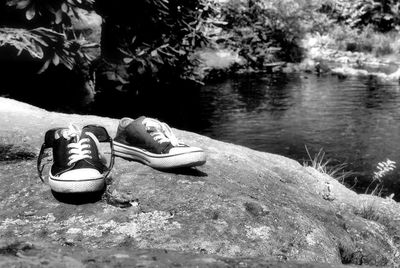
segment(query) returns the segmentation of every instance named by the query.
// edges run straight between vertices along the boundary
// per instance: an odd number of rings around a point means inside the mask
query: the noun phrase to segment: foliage
[[[280,50],[280,47],[275,46],[271,37],[272,31],[271,21],[268,16],[268,10],[264,8],[261,1],[249,1],[243,2],[239,0],[233,0],[225,4],[221,10],[223,20],[227,24],[223,25],[225,36],[216,41],[237,52],[239,56],[240,56],[247,60],[249,66],[259,69],[263,69],[263,66],[277,60],[275,53]]]
[[[387,176],[389,174],[395,169],[396,169],[396,162],[389,159],[385,159],[387,160],[378,163],[376,167],[376,169],[373,174],[371,183],[369,185],[366,190],[367,194],[369,190],[371,186],[371,185],[375,184],[374,188],[371,192],[372,195],[380,195],[383,187],[383,178]]]
[[[129,88],[144,80],[166,81],[175,78],[180,78],[197,80],[192,71],[195,62],[190,58],[194,49],[207,43],[208,39],[205,33],[208,19],[213,12],[213,1],[207,0],[186,1],[182,0],[153,0],[121,1],[113,2],[106,0],[98,0],[93,7],[104,19],[102,51],[104,57],[108,62],[109,66],[117,64],[125,66],[124,68],[117,67],[118,71],[111,79],[120,84],[119,89]]]
[[[371,53],[377,56],[388,55],[394,53],[398,53],[400,50],[398,39],[398,35],[395,31],[387,33],[383,33],[377,32],[373,30],[372,26],[368,26],[364,27],[362,31],[358,29],[345,25],[333,27],[329,34],[330,38],[331,38],[330,43],[334,45],[334,48],[341,50],[356,52],[362,52]]]
[[[83,38],[76,37],[71,26],[71,16],[79,16],[77,8],[89,8],[93,0],[9,0],[0,6],[0,47],[4,47],[8,46],[16,49],[16,54],[19,55],[24,51],[34,59],[38,59],[43,62],[43,66],[39,72],[45,71],[51,63],[55,65],[61,64],[72,70],[77,63],[86,63],[92,59],[84,52],[83,48],[88,45]]]
[[[372,54],[376,57],[389,56],[395,59],[400,50],[400,43],[398,38],[400,18],[398,8],[400,4],[398,1],[358,0],[354,1],[334,0],[321,0],[321,7],[318,11],[334,21],[331,27],[324,31],[319,31],[320,35],[328,39],[330,48],[354,52],[360,52]],[[318,37],[318,33],[313,35]]]
[[[343,22],[353,28],[362,28],[368,25],[372,25],[375,31],[386,32],[399,28],[400,24],[400,3],[396,0],[360,0],[352,1],[336,0],[334,3],[326,4],[322,11],[329,13],[334,18],[339,22]]]
[[[80,16],[77,12],[77,8],[86,8],[90,7],[94,0],[8,0],[6,3],[7,6],[14,7],[19,10],[23,11],[27,20],[32,21],[36,20],[42,24],[54,24],[64,26],[71,26],[71,22],[70,13],[72,13],[76,16]]]
[[[396,162],[389,159],[388,159],[385,161],[379,162],[376,168],[377,170],[374,172],[373,177],[374,180],[381,180],[382,178],[383,177],[396,168]]]
[[[0,28],[0,47],[7,45],[13,47],[17,50],[17,55],[21,55],[24,50],[34,59],[46,59],[44,64],[39,73],[44,72],[49,66],[51,62],[55,66],[61,64],[72,70],[76,63],[77,58],[83,58],[90,60],[88,55],[78,49],[82,46],[79,43],[80,40],[66,40],[64,35],[49,29],[40,27],[31,30],[7,28]]]
[[[317,10],[320,6],[319,1],[299,1],[287,0],[283,1],[273,0],[249,0],[245,1],[237,0],[231,0],[224,4],[221,9],[222,19],[226,24],[222,26],[224,34],[217,42],[238,52],[238,54],[247,60],[249,66],[258,69],[262,69],[266,66],[275,61],[286,61],[295,62],[301,60],[302,56],[302,50],[300,46],[300,41],[307,31],[313,30],[316,24],[328,24],[326,15],[315,16]]]

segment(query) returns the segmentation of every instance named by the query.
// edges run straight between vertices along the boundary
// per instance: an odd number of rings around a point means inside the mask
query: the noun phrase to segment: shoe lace
[[[183,145],[176,137],[172,131],[172,130],[167,124],[151,118],[147,118],[143,120],[143,124],[145,125],[146,129],[153,138],[153,139],[159,143],[168,142],[172,143],[171,144],[171,145],[176,146]]]
[[[80,139],[81,131],[75,126],[71,124],[68,129],[63,132],[62,134],[64,138],[68,139],[76,137],[78,141],[68,144],[67,147],[69,149],[68,153],[71,155],[68,157],[69,161],[67,164],[70,166],[80,160],[92,158],[90,149],[91,147],[89,138],[86,138]],[[92,138],[98,149],[99,147],[99,142],[95,135],[93,133],[89,132],[85,132],[86,134]]]

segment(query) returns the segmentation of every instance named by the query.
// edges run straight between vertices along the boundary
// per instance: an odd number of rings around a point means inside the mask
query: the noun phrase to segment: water
[[[345,170],[356,173],[345,182],[349,185],[354,184],[354,176],[358,179],[356,187],[359,192],[365,191],[379,162],[390,159],[400,164],[400,153],[398,145],[400,144],[400,87],[398,83],[382,83],[372,78],[354,78],[340,79],[334,76],[321,76],[298,74],[267,76],[253,76],[237,79],[232,79],[221,83],[204,86],[201,90],[200,99],[200,118],[207,122],[201,130],[192,126],[193,130],[210,137],[243,145],[257,150],[284,155],[302,162],[308,158],[305,146],[313,157],[321,148],[326,154],[325,159],[332,159],[332,164],[347,163]],[[400,195],[399,171],[395,172],[384,179],[384,194],[394,193]]]

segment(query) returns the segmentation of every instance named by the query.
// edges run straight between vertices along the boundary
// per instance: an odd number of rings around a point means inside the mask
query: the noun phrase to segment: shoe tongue
[[[67,132],[65,131],[68,131],[68,129],[60,129],[56,131],[55,130],[54,137],[55,142],[57,140],[61,140],[59,139],[65,140],[69,142],[75,142],[77,141],[76,137],[71,137],[65,133]]]
[[[61,129],[56,135],[56,140],[58,135],[61,138],[62,137],[70,142],[73,137],[73,139],[72,141],[76,142],[80,140],[81,133],[81,129],[76,126],[72,124],[67,128],[65,129]]]
[[[61,134],[62,130],[63,129],[58,129],[60,130],[55,131],[54,136],[55,140],[57,140],[61,138],[62,136],[62,132]]]
[[[146,127],[146,131],[153,132],[158,131],[156,132],[164,133],[162,126],[160,122],[154,119],[150,118],[145,118],[142,122],[145,126]]]

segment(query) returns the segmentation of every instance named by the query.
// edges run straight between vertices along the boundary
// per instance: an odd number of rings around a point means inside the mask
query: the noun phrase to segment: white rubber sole
[[[52,190],[59,193],[74,193],[95,192],[100,191],[104,188],[105,184],[105,179],[100,175],[95,177],[93,176],[87,176],[85,179],[85,174],[81,174],[81,176],[77,177],[68,178],[68,179],[63,178],[64,173],[59,177],[50,175],[49,180],[49,185]],[[78,171],[77,169],[73,171]]]
[[[191,167],[203,165],[206,161],[206,157],[204,151],[200,149],[196,150],[190,150],[176,154],[156,154],[145,151],[140,149],[136,147],[128,146],[118,142],[114,141],[114,155],[129,160],[137,161],[156,169],[170,169],[186,167]]]

